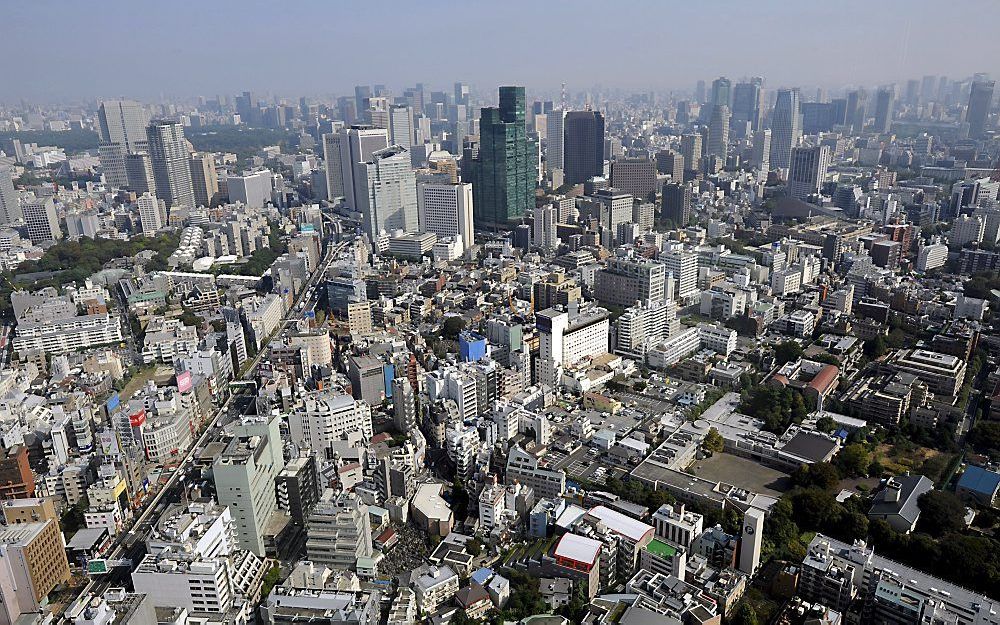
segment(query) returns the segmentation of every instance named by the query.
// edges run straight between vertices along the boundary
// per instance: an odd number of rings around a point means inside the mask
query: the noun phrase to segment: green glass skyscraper
[[[525,215],[528,210],[535,207],[534,197],[537,179],[537,148],[534,140],[527,135],[525,123],[525,91],[523,87],[503,86],[499,88],[499,108],[490,107],[481,109],[480,130],[480,142],[478,156],[473,160],[470,179],[473,184],[474,202],[474,218],[476,227],[493,227],[506,225]]]

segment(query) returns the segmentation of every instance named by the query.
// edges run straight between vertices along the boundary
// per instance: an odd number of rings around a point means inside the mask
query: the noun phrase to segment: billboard
[[[186,371],[179,373],[176,377],[177,387],[179,392],[186,392],[190,391],[193,385],[192,380],[192,375],[190,371]]]
[[[130,425],[133,427],[141,427],[146,421],[146,412],[144,408],[129,416]]]

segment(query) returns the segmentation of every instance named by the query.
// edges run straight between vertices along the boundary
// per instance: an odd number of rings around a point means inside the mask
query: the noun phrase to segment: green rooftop
[[[676,548],[660,540],[654,539],[646,546],[646,549],[655,555],[667,558],[673,557],[677,552]]]

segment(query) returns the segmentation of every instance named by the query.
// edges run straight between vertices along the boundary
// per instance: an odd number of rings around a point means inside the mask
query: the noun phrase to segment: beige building
[[[0,533],[0,611],[6,610],[6,614],[0,614],[0,622],[5,618],[10,622],[16,621],[20,614],[38,611],[43,601],[56,586],[69,581],[70,573],[63,540],[57,520],[8,525]]]

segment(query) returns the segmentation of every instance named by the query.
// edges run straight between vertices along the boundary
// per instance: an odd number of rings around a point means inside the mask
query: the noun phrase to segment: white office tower
[[[125,159],[128,154],[147,149],[146,127],[149,121],[146,111],[135,101],[105,101],[100,104],[98,112],[98,127],[101,141],[98,148],[101,164],[107,183],[116,186],[126,186],[128,182],[125,166]]]
[[[268,169],[255,172],[246,172],[239,176],[226,176],[228,198],[232,202],[240,202],[250,208],[257,209],[263,208],[272,199],[273,175]]]
[[[686,251],[682,248],[676,247],[669,250],[661,256],[668,273],[668,279],[672,278],[675,284],[675,298],[683,303],[691,301],[698,296],[698,259],[696,253]]]
[[[788,180],[788,195],[797,199],[804,200],[811,195],[818,194],[826,177],[831,159],[829,146],[823,145],[812,147],[793,147]]]
[[[560,241],[557,235],[556,227],[558,222],[558,207],[552,204],[548,204],[534,210],[533,239],[535,245],[548,250],[555,250],[559,245]]]
[[[345,189],[342,156],[344,151],[342,145],[347,139],[347,133],[342,132],[327,133],[322,136],[323,143],[324,161],[327,189],[327,200],[332,201],[345,196]]]
[[[155,196],[149,193],[145,193],[137,199],[137,204],[139,211],[142,232],[148,236],[153,234],[165,227],[166,223],[166,212],[164,203]]]
[[[387,109],[371,111],[373,125],[387,130],[388,134],[389,145],[401,145],[408,148],[414,144],[414,132],[413,109],[405,105],[390,105]]]
[[[360,183],[357,176],[365,176],[365,170],[357,168],[357,164],[369,161],[375,153],[389,147],[387,130],[370,126],[358,125],[340,131],[341,138],[339,142],[340,152],[341,177],[345,202],[351,209],[360,210],[358,203],[359,194],[355,190]]]
[[[366,161],[356,164],[355,209],[361,212],[364,230],[373,241],[379,233],[399,230],[410,233],[419,231],[416,180],[407,148],[399,145],[394,145],[385,149],[377,151]]]
[[[561,110],[557,110],[546,113],[546,165],[549,172],[555,169],[564,169],[564,121],[565,113]]]
[[[11,168],[0,168],[0,224],[4,225],[14,223],[20,220],[22,216],[21,208],[18,201],[18,195],[13,183]]]
[[[772,133],[770,129],[761,129],[754,132],[751,154],[751,165],[758,170],[758,181],[765,181],[770,168],[770,154]]]
[[[318,452],[325,452],[335,441],[348,440],[353,437],[359,440],[369,440],[373,434],[371,408],[364,400],[356,400],[350,395],[325,391],[309,394],[288,416],[289,430],[291,441],[301,449],[308,449]]]
[[[770,166],[775,169],[784,169],[790,166],[792,148],[797,145],[801,135],[801,125],[799,93],[797,89],[782,89],[777,92],[777,100],[772,114],[771,125],[772,134],[771,139]]]
[[[190,208],[195,208],[195,199],[189,161],[190,157],[182,125],[176,122],[160,120],[151,123],[147,128],[148,148],[158,197],[166,203],[168,210],[176,206]]]
[[[536,325],[539,335],[538,379],[540,383],[555,387],[559,384],[564,368],[573,366],[584,358],[596,356],[607,352],[610,326],[608,310],[600,307],[581,308],[575,303],[570,305],[569,313],[558,308],[550,308],[536,313]]]
[[[25,202],[21,208],[27,226],[28,236],[32,243],[36,244],[46,241],[54,241],[60,239],[62,235],[54,201],[51,197],[43,199],[37,198]]]
[[[419,231],[435,233],[439,237],[458,237],[462,242],[463,250],[468,250],[475,244],[473,218],[473,193],[471,183],[441,183],[421,182],[417,189]]]
[[[759,509],[751,507],[745,512],[743,526],[740,539],[740,547],[738,569],[752,576],[760,564],[765,513]]]
[[[354,493],[345,493],[335,494],[332,489],[326,489],[321,498],[314,506],[306,521],[306,550],[308,559],[314,563],[324,565],[334,570],[343,570],[356,569],[359,558],[370,558],[373,554],[371,530],[368,508]]]

